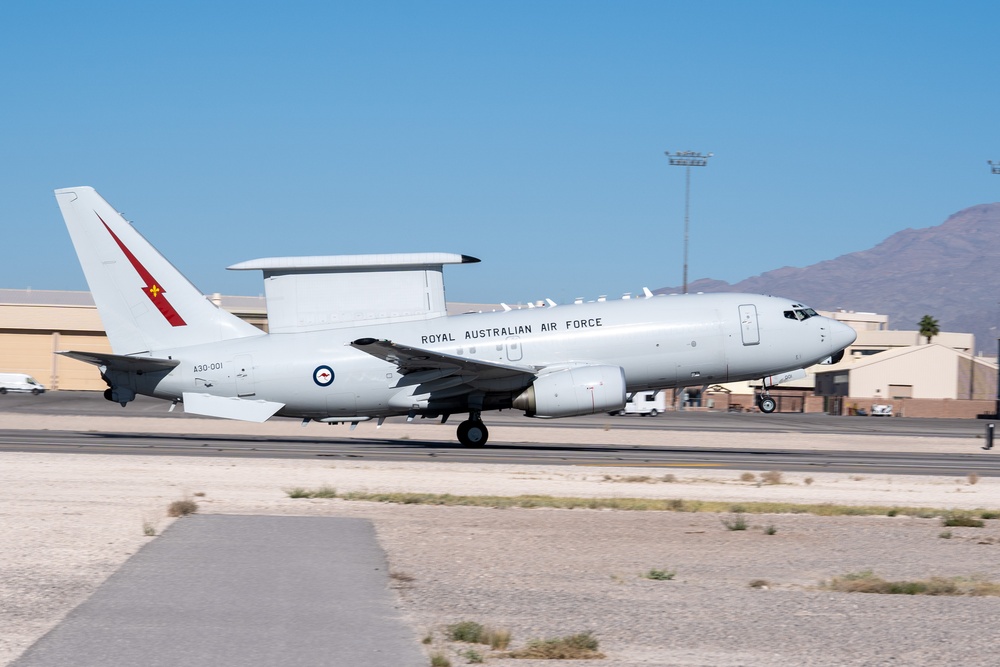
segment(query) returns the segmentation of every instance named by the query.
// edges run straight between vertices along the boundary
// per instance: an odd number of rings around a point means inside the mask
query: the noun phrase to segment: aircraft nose
[[[846,324],[835,320],[830,320],[830,332],[831,348],[834,353],[842,351],[857,339],[857,332],[851,327]]]

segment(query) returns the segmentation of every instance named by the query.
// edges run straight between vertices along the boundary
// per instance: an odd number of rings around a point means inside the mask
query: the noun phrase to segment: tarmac
[[[201,666],[223,667],[349,665],[372,667],[407,667],[427,664],[418,640],[394,606],[387,563],[370,520],[358,518],[195,515],[174,522],[159,538],[148,543],[59,624],[12,664],[16,667]]]

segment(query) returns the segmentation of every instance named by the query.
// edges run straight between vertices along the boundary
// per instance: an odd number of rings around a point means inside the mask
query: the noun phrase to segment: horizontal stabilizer
[[[100,367],[105,367],[106,371],[120,371],[128,373],[141,371],[146,372],[169,371],[181,363],[178,360],[118,355],[106,353],[100,353],[77,351],[57,351],[58,354]]]
[[[261,423],[267,420],[283,407],[283,403],[272,402],[261,400],[250,400],[233,397],[222,397],[185,391],[182,395],[185,413]]]

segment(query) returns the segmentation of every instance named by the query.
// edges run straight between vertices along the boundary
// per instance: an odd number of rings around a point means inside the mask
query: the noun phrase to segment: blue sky
[[[92,184],[203,291],[254,295],[263,291],[259,274],[224,271],[230,263],[266,256],[441,251],[477,255],[483,264],[445,268],[449,300],[481,302],[590,299],[682,283],[684,169],[668,165],[664,150],[713,151],[715,158],[692,174],[690,277],[735,281],[783,266],[803,266],[875,245],[901,228],[933,226],[964,207],[1000,200],[1000,178],[990,174],[986,159],[1000,160],[1000,84],[996,62],[1000,4],[993,2],[294,2],[9,2],[0,13],[0,191],[3,195],[0,288],[87,289],[51,192],[53,188]]]

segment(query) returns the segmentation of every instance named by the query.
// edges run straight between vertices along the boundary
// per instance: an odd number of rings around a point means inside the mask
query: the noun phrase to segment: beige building
[[[111,353],[111,349],[90,292],[20,290],[0,289],[0,372],[26,372],[51,390],[104,390],[106,386],[93,366],[55,353],[61,350],[72,350]],[[263,297],[227,297],[213,294],[212,301],[254,325],[266,330],[266,313]]]
[[[91,365],[56,354],[60,349],[95,352],[112,352],[90,292],[0,289],[0,372],[27,373],[51,390],[104,390],[106,386],[96,369]],[[219,306],[263,330],[267,330],[266,304],[264,297],[226,296],[215,294],[206,297]],[[497,306],[480,304],[448,303],[448,314],[495,310]]]
[[[846,396],[882,400],[918,398],[923,399],[986,400],[996,397],[997,365],[944,345],[933,343],[892,349],[860,359],[846,359],[838,365],[816,368],[816,393],[825,396]]]

